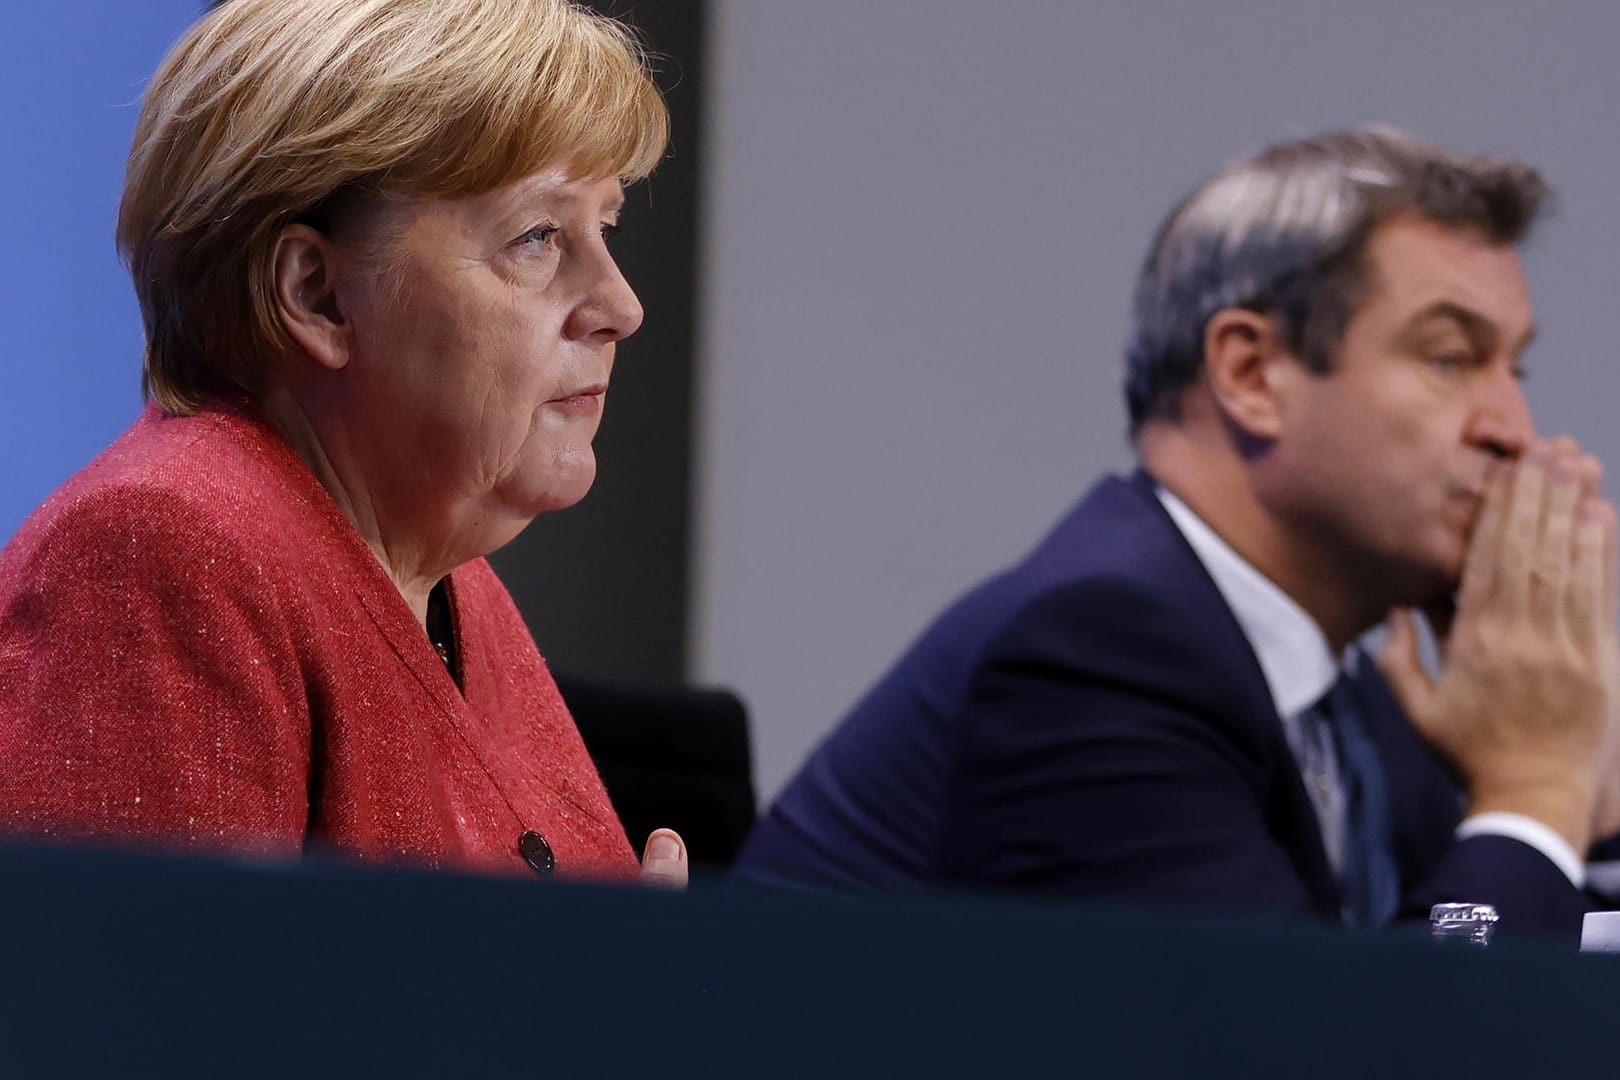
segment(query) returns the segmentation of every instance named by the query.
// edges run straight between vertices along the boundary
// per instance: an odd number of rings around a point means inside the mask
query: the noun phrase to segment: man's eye
[[[1432,354],[1429,359],[1430,364],[1437,369],[1448,372],[1462,370],[1472,366],[1472,357],[1467,353],[1455,351],[1447,351]]]

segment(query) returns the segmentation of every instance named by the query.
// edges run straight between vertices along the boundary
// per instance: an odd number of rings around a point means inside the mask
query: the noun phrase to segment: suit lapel
[[[1164,554],[1141,570],[1152,578],[1149,586],[1173,597],[1188,614],[1192,632],[1200,634],[1213,660],[1208,672],[1181,673],[1191,678],[1183,691],[1199,701],[1200,711],[1219,721],[1254,760],[1268,827],[1294,864],[1313,901],[1325,918],[1339,919],[1343,901],[1343,890],[1329,863],[1322,842],[1320,828],[1259,661],[1237,621],[1210,575],[1158,500],[1154,478],[1139,470],[1129,482],[1111,481],[1147,520],[1139,523],[1162,535],[1169,542],[1154,547]],[[1214,676],[1208,684],[1190,685],[1191,680]]]

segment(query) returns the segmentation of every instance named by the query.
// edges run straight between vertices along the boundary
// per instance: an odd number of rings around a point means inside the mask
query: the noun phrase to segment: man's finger
[[[1601,462],[1595,457],[1589,454],[1581,454],[1578,459],[1578,470],[1582,494],[1588,496],[1594,496],[1600,493],[1603,476],[1603,468]]]
[[[1525,613],[1530,603],[1532,570],[1543,518],[1547,481],[1546,470],[1550,452],[1546,444],[1537,444],[1520,460],[1515,470],[1511,493],[1508,502],[1497,566],[1500,592],[1510,612]]]
[[[1620,619],[1620,586],[1620,571],[1617,567],[1617,548],[1620,544],[1620,526],[1616,520],[1616,512],[1610,504],[1599,501],[1591,512],[1599,517],[1603,528],[1604,540],[1602,560],[1604,576],[1603,595],[1607,602],[1605,616],[1607,628],[1613,630]]]
[[[1434,691],[1433,682],[1421,660],[1417,630],[1411,612],[1405,609],[1394,609],[1387,620],[1388,633],[1376,659],[1377,665],[1404,712],[1421,733],[1429,711],[1429,700]]]
[[[1513,467],[1505,463],[1495,463],[1487,474],[1482,504],[1475,522],[1457,598],[1458,609],[1476,607],[1490,596],[1497,586],[1497,561],[1512,483]]]
[[[1533,552],[1531,564],[1530,600],[1532,616],[1543,630],[1551,630],[1564,611],[1569,589],[1574,548],[1578,505],[1581,501],[1577,463],[1573,457],[1564,457],[1554,461],[1547,475],[1544,518],[1541,537]],[[1595,600],[1598,582],[1586,584]]]
[[[1602,622],[1608,618],[1613,604],[1604,594],[1611,576],[1605,564],[1610,546],[1607,539],[1603,505],[1596,499],[1584,499],[1581,505],[1575,531],[1573,565],[1569,593],[1569,606],[1572,628],[1581,640],[1600,639],[1603,629]]]
[[[1573,590],[1578,589],[1588,594],[1577,599],[1584,605],[1590,605],[1590,610],[1577,609],[1576,619],[1591,618],[1594,631],[1611,634],[1615,632],[1618,606],[1616,553],[1617,541],[1616,511],[1609,503],[1597,498],[1588,498],[1581,501],[1576,529]]]

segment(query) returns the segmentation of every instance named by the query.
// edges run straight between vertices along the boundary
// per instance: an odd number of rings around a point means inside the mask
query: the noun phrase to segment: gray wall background
[[[1610,4],[1368,0],[1336,4],[1249,0],[1239,3],[896,0],[892,2],[716,0],[710,20],[707,224],[701,341],[691,674],[738,688],[753,708],[759,790],[770,798],[816,742],[944,604],[977,579],[1018,557],[1100,471],[1127,466],[1119,359],[1131,279],[1156,222],[1178,196],[1224,160],[1287,135],[1368,121],[1385,121],[1459,148],[1522,156],[1542,166],[1561,193],[1560,208],[1525,253],[1543,331],[1529,358],[1529,395],[1543,429],[1570,431],[1620,470],[1620,376],[1615,347],[1620,314],[1620,8]]]

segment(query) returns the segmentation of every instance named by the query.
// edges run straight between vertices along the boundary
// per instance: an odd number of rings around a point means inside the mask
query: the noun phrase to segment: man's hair
[[[1520,162],[1477,156],[1459,156],[1386,127],[1368,127],[1281,143],[1222,169],[1181,201],[1160,226],[1137,280],[1132,330],[1126,350],[1126,397],[1133,434],[1150,417],[1176,418],[1180,393],[1197,378],[1203,362],[1204,331],[1210,318],[1222,309],[1241,308],[1275,317],[1285,346],[1313,372],[1327,372],[1352,313],[1365,295],[1370,270],[1364,257],[1369,235],[1383,221],[1405,214],[1482,234],[1491,244],[1516,245],[1528,231],[1550,192],[1537,170]]]
[[[322,222],[323,211],[355,194],[407,199],[460,197],[484,193],[551,166],[566,166],[575,176],[637,180],[651,171],[666,148],[669,119],[644,53],[623,25],[562,0],[229,0],[201,19],[169,52],[145,93],[129,161],[116,234],[139,298],[146,334],[143,391],[172,413],[188,413],[221,387],[257,392],[270,359],[293,347],[273,300],[273,261],[278,234],[291,221]]]

